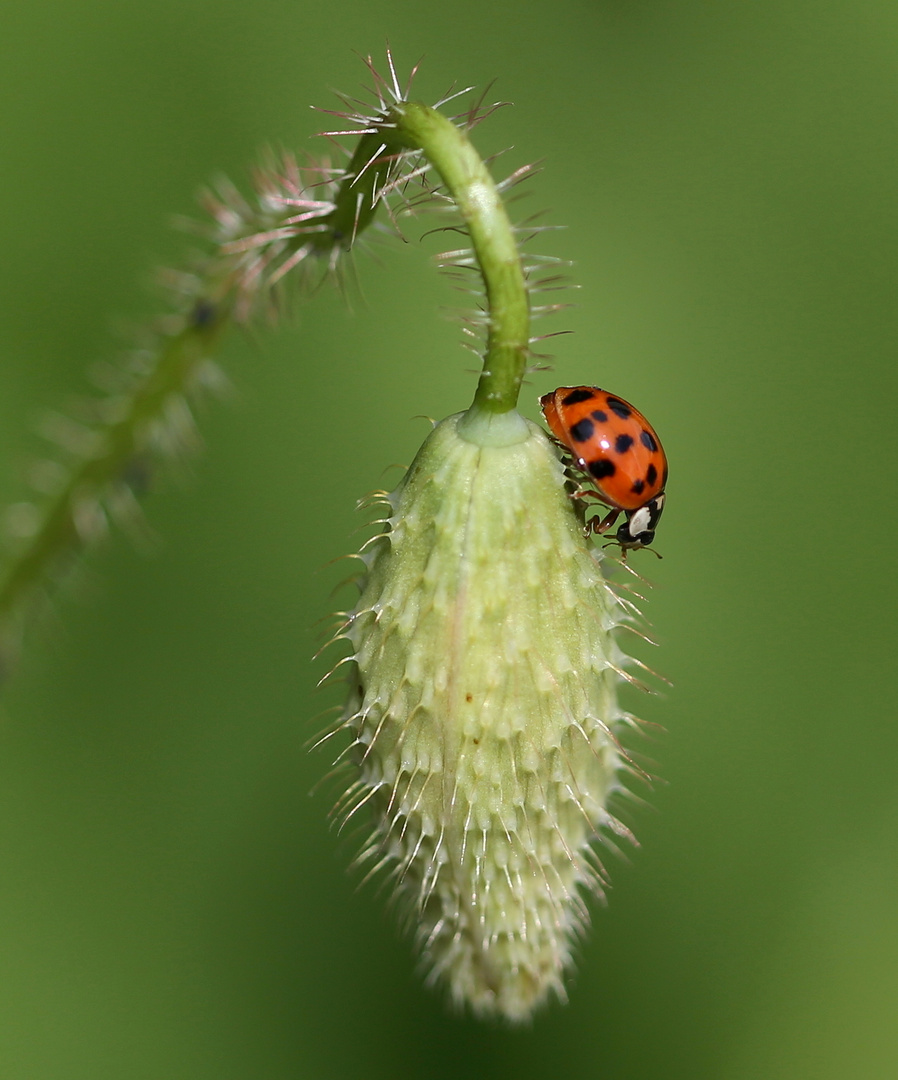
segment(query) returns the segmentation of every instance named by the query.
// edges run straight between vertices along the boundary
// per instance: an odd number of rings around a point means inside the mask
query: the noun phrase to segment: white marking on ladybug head
[[[631,537],[635,538],[650,529],[653,516],[651,504],[647,504],[633,512],[629,519],[627,528]]]

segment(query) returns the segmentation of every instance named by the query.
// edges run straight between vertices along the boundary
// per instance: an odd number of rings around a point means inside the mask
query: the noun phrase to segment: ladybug
[[[559,387],[539,400],[547,423],[555,437],[571,454],[576,467],[588,477],[597,490],[577,491],[578,496],[592,495],[612,509],[603,519],[593,518],[587,527],[600,535],[611,528],[622,512],[627,517],[619,527],[615,536],[626,558],[627,550],[646,547],[652,543],[664,507],[668,468],[666,456],[656,433],[643,415],[625,400],[597,387]]]

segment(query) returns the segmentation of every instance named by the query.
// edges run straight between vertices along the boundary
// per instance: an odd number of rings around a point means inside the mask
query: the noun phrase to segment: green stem
[[[133,394],[123,416],[94,434],[100,442],[99,449],[73,470],[62,489],[48,506],[39,527],[22,556],[12,562],[7,577],[0,585],[0,627],[12,616],[17,607],[47,575],[49,567],[61,556],[77,548],[82,540],[79,509],[91,504],[98,505],[109,486],[126,476],[130,465],[139,459],[149,435],[148,428],[165,415],[167,401],[181,398],[196,371],[210,356],[227,320],[227,314],[198,306],[193,320],[179,333],[169,339],[145,381]]]
[[[349,249],[357,236],[373,221],[379,207],[379,192],[394,170],[392,155],[407,148],[396,149],[394,133],[388,131],[383,134],[379,132],[365,134],[361,138],[346,168],[346,177],[340,185],[334,200],[335,208],[327,220],[329,228],[324,238],[324,242],[336,242]]]
[[[515,409],[529,356],[529,300],[515,234],[495,183],[465,132],[432,108],[417,102],[395,104],[388,112],[386,125],[396,125],[392,131],[387,127],[381,141],[387,142],[388,136],[401,147],[420,149],[437,170],[456,204],[470,236],[485,284],[488,309],[488,329],[484,365],[472,406],[472,412],[503,413]]]

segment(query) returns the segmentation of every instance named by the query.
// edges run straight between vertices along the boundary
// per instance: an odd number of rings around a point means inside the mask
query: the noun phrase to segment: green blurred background
[[[222,360],[236,387],[234,401],[205,410],[206,451],[189,479],[164,483],[147,508],[162,541],[149,558],[119,538],[96,557],[31,646],[0,707],[0,1076],[14,1080],[337,1078],[576,1077],[620,1080],[898,1076],[898,822],[894,531],[898,10],[892,2],[572,0],[317,5],[286,0],[47,0],[0,6],[0,496],[20,500],[39,418],[86,388],[86,369],[129,341],[117,329],[157,310],[146,286],[156,265],[176,262],[185,244],[166,224],[218,170],[241,180],[264,143],[302,148],[326,121],[308,110],[366,82],[356,51],[381,55],[388,38],[404,71],[424,54],[418,92],[433,100],[457,80],[515,103],[477,131],[484,152],[511,146],[504,169],[544,158],[525,205],[568,227],[548,248],[575,263],[578,307],[546,328],[575,330],[555,343],[555,373],[532,378],[524,408],[557,383],[599,382],[635,401],[661,432],[673,464],[669,506],[658,541],[665,560],[633,559],[656,582],[649,613],[663,646],[650,659],[676,686],[666,697],[627,703],[668,730],[648,750],[665,782],[631,818],[643,845],[628,864],[613,860],[611,906],[597,912],[566,1007],[550,1007],[526,1030],[504,1030],[452,1015],[423,985],[382,901],[345,872],[353,847],[325,825],[333,791],[308,796],[329,760],[304,749],[315,715],[339,699],[310,689],[324,669],[308,660],[341,570],[327,563],[358,544],[355,498],[397,479],[427,430],[419,415],[443,416],[466,406],[475,385],[457,326],[442,316],[457,298],[426,262],[441,240],[389,245],[360,269],[364,302],[321,293],[286,330],[231,339]]]

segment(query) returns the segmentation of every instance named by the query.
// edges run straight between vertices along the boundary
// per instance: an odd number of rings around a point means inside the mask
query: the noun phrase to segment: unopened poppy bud
[[[627,721],[616,700],[622,657],[611,632],[627,613],[602,574],[601,558],[587,542],[556,451],[544,432],[514,411],[496,415],[473,411],[451,417],[434,427],[390,502],[389,518],[363,557],[367,568],[360,601],[347,626],[356,668],[353,697],[341,726],[352,731],[356,776],[345,814],[373,813],[375,825],[360,861],[389,873],[432,978],[448,986],[454,1000],[478,1013],[522,1021],[552,992],[562,998],[572,942],[588,920],[583,891],[602,892],[603,872],[594,849],[603,828],[627,832],[607,811],[609,795],[621,789],[622,754],[615,731]]]

